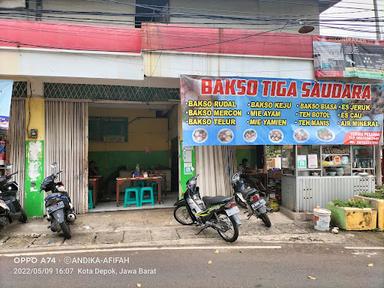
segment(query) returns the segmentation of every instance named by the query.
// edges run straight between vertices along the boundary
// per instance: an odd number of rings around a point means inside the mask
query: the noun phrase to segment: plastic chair
[[[158,193],[158,184],[156,182],[152,182],[151,185],[152,189],[153,187],[154,198],[157,199]]]
[[[141,197],[141,199],[140,204],[142,205],[144,203],[151,203],[153,208],[155,204],[154,196],[154,192],[152,187],[142,187],[140,191]],[[147,198],[145,197],[148,196]],[[146,193],[147,192],[149,193]]]
[[[92,189],[88,189],[88,209],[92,209],[95,208],[93,201],[93,191]]]
[[[123,205],[123,207],[128,207],[126,206],[131,205],[135,204],[138,208],[139,207],[141,206],[140,195],[140,188],[138,187],[127,187],[125,190],[124,200]],[[136,194],[132,197],[132,193]]]

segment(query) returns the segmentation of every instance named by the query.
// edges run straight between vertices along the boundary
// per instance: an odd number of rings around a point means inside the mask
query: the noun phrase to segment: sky
[[[376,28],[373,22],[368,23],[354,22],[329,22],[329,20],[335,20],[357,18],[374,18],[375,16],[374,12],[369,10],[374,10],[373,1],[375,0],[342,0],[342,1],[322,13],[320,17],[321,21],[327,21],[327,23],[323,22],[320,28],[320,34],[324,35],[350,37],[365,38],[376,39],[376,33],[375,35]],[[376,0],[378,5],[381,31],[381,39],[384,39],[384,0]],[[336,26],[339,28],[346,28],[344,29],[335,29],[328,26]],[[348,29],[360,30],[362,31],[347,31]]]

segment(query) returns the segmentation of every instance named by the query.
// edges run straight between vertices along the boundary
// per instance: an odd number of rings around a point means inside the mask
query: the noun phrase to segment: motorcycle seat
[[[251,188],[248,188],[243,191],[242,192],[243,196],[247,198],[249,196],[253,194],[258,192],[257,189],[253,188],[249,187]]]
[[[202,198],[203,201],[207,206],[212,205],[224,203],[229,202],[232,198],[233,197],[219,196],[212,197],[206,196]]]

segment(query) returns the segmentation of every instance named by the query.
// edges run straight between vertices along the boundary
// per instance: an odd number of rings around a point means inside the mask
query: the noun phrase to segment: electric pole
[[[379,186],[383,185],[382,180],[382,155],[381,157],[382,151],[382,143],[381,145],[383,138],[383,132],[382,130],[381,138],[380,142],[375,148],[376,176],[376,184]],[[381,40],[381,28],[378,5],[378,0],[373,0],[373,4],[375,17],[376,35],[377,40]],[[383,7],[384,5],[380,6]]]

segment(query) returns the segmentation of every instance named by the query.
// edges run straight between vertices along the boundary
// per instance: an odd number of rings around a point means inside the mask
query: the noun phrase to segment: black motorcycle
[[[228,242],[233,242],[237,240],[239,233],[238,226],[241,224],[239,216],[239,210],[233,197],[226,197],[222,196],[212,197],[205,197],[201,198],[197,184],[197,176],[187,180],[187,189],[184,195],[184,197],[175,203],[174,217],[181,225],[189,225],[196,224],[197,226],[201,226],[201,229],[197,234],[210,227],[216,230],[223,239]]]
[[[265,205],[267,204],[261,192],[255,188],[252,188],[247,185],[245,180],[241,172],[238,172],[233,175],[231,180],[234,191],[234,196],[236,201],[238,205],[248,210],[248,220],[253,214],[257,218],[261,219],[267,228],[272,226],[271,222],[267,213],[270,209]]]
[[[47,219],[51,223],[49,227],[52,232],[58,232],[62,231],[65,239],[71,239],[71,233],[69,224],[75,221],[76,217],[71,200],[69,194],[65,190],[64,184],[61,182],[56,180],[63,171],[59,171],[57,172],[53,172],[50,176],[46,177],[41,185],[41,191],[47,192],[48,194],[45,198],[45,204]],[[50,166],[54,169],[58,166],[55,162]]]
[[[12,180],[12,176],[16,175],[19,172],[15,172],[10,174],[1,176],[0,179],[0,199],[5,202],[9,209],[9,221],[12,222],[12,220],[17,218],[20,222],[25,223],[27,222],[27,216],[24,210],[21,206],[19,200],[19,187],[17,182]],[[11,166],[7,166],[7,170],[11,169]]]

